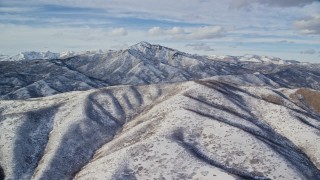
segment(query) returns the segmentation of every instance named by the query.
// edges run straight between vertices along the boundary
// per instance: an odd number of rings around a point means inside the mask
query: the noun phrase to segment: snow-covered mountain
[[[60,58],[60,54],[58,53],[53,53],[49,51],[43,52],[28,51],[26,52],[22,52],[14,56],[3,58],[2,57],[2,61],[11,61],[28,60],[45,59],[55,59]]]
[[[272,88],[257,75],[241,76],[216,77],[203,80],[166,84],[158,84],[139,86],[117,86],[80,92],[71,92],[48,97],[26,100],[0,101],[1,116],[0,129],[1,134],[0,163],[7,179],[157,179],[303,179],[320,179],[320,143],[320,115],[314,110],[320,106],[311,102],[317,99],[320,103],[320,92],[308,89]],[[306,99],[310,94],[315,94],[312,101]]]
[[[320,73],[320,65],[294,62],[275,63],[277,59],[247,56],[247,60],[230,56],[210,57],[188,54],[174,49],[142,42],[123,50],[117,51],[86,52],[62,59],[57,58],[32,60],[0,61],[0,171],[0,179],[186,179],[291,179],[314,180],[320,179]]]
[[[220,75],[233,75],[250,74],[259,72],[277,83],[286,84],[285,87],[306,87],[320,89],[320,85],[318,80],[320,77],[319,73],[320,66],[312,64],[292,63],[279,64],[235,61],[230,61],[220,58],[208,58],[204,56],[192,55],[169,48],[158,45],[152,45],[145,42],[141,42],[124,50],[116,51],[108,51],[88,52],[67,58],[62,59],[23,61],[0,62],[0,97],[4,99],[23,99],[33,97],[38,97],[78,90],[86,90],[94,88],[117,85],[130,85],[147,84],[193,80]]]
[[[105,53],[112,50],[100,50],[102,49],[95,51],[86,51],[80,52],[68,51],[59,53],[49,52],[51,51],[40,52],[30,51],[22,52],[16,55],[12,56],[4,55],[0,55],[0,61],[17,61],[36,60],[49,60],[60,59],[64,59],[79,55],[94,54],[100,54]]]
[[[77,54],[74,52],[70,51],[59,53],[55,53],[48,51],[42,52],[28,51],[26,52],[22,52],[18,54],[13,56],[1,55],[0,56],[0,61],[13,61],[32,60],[38,60],[42,59],[47,60],[58,59],[62,59],[74,56]]]
[[[272,64],[283,65],[296,64],[300,63],[299,61],[291,60],[284,60],[276,57],[268,56],[263,56],[248,54],[247,54],[243,56],[234,56],[222,55],[224,56],[218,55],[214,55],[206,56],[210,59],[218,60],[222,60],[232,62],[246,62],[261,63]],[[307,62],[306,64],[308,64]]]
[[[82,56],[96,54],[103,54],[108,53],[108,50],[98,50],[96,51],[87,51],[81,52],[75,53],[77,52],[70,51],[59,53],[54,53],[49,51],[43,52],[38,52],[32,51],[22,52],[16,55],[12,56],[4,55],[0,55],[0,61],[9,61],[32,60],[38,60],[43,59],[47,60],[60,59],[64,59],[75,56]],[[291,60],[284,60],[276,57],[268,56],[262,56],[250,54],[246,54],[242,56],[217,55],[203,56],[206,58],[216,60],[222,60],[236,62],[253,62],[260,63],[281,64],[287,64],[300,63],[299,61]],[[146,46],[150,48],[155,46],[165,48],[166,50],[177,51],[173,49],[164,47],[159,45],[152,45],[146,42],[141,42],[128,48],[135,50],[140,51],[145,54],[151,53],[147,51]],[[193,55],[196,56],[201,56],[197,55]],[[165,54],[167,53],[162,53]],[[167,57],[162,57],[165,58]]]

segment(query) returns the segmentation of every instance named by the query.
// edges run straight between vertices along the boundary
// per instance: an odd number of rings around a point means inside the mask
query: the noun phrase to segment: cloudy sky
[[[0,54],[14,55],[22,51],[45,51],[49,50],[55,52],[106,49],[121,49],[142,41],[147,41],[151,43],[164,45],[187,52],[200,54],[235,55],[254,54],[275,56],[285,59],[293,59],[320,63],[320,0],[314,0],[173,0],[89,0],[0,0]]]

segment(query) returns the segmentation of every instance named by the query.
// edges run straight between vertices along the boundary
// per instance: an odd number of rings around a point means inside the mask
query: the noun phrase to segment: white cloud
[[[182,34],[184,33],[184,29],[180,27],[174,27],[170,29],[163,29],[159,27],[152,27],[152,28],[148,30],[148,34],[154,36],[172,35],[177,35]]]
[[[164,35],[165,30],[164,30],[159,27],[152,27],[152,28],[148,30],[148,34],[149,34],[153,36],[159,36]]]
[[[111,35],[116,36],[126,36],[128,33],[126,29],[121,27],[122,28],[116,28],[111,31]]]
[[[320,4],[313,0],[227,0],[223,1],[217,0],[191,0],[187,2],[183,0],[170,1],[166,0],[159,1],[141,0],[108,0],[107,4],[105,0],[94,0],[90,1],[80,0],[1,0],[0,12],[4,12],[0,18],[1,39],[0,48],[2,52],[16,52],[34,46],[35,50],[45,46],[69,49],[68,47],[77,46],[82,49],[99,48],[108,48],[126,43],[130,45],[142,41],[160,44],[175,48],[187,49],[191,51],[191,47],[185,47],[186,44],[204,42],[215,45],[216,53],[220,53],[224,47],[226,53],[231,50],[230,45],[245,41],[245,45],[232,50],[230,54],[241,50],[245,53],[250,47],[252,51],[262,51],[275,52],[286,51],[304,58],[309,56],[298,53],[304,49],[319,49],[319,37],[316,23],[320,21],[316,17],[300,19],[304,17],[319,13]],[[13,28],[6,26],[12,24],[33,27],[28,30],[19,27]],[[145,27],[153,27],[147,34]],[[126,29],[113,29],[109,27],[122,27]],[[49,32],[54,32],[57,36],[53,38]],[[295,28],[304,33],[297,34]],[[234,5],[234,9],[229,8],[229,4]],[[35,7],[31,9],[22,9],[25,7]],[[263,44],[263,46],[256,46],[256,44]],[[245,10],[251,8],[249,12]]]
[[[136,43],[140,41],[144,38],[145,34],[143,31],[130,30],[130,35],[124,37],[114,36],[110,35],[111,31],[107,29],[100,28],[84,27],[32,27],[20,25],[6,25],[0,24],[1,33],[0,34],[0,38],[4,43],[0,43],[0,54],[4,54],[13,55],[17,54],[21,52],[33,50],[34,51],[44,51],[49,50],[54,52],[73,51],[95,50],[102,49],[108,49],[115,48],[114,45],[119,45],[117,48],[122,48],[119,46],[124,43],[123,48],[126,42],[130,45]]]
[[[311,34],[320,35],[320,14],[318,15],[309,17],[303,18],[305,19],[295,21],[294,24],[295,28],[297,28],[301,33],[306,34]]]
[[[180,27],[174,27],[171,29],[167,30],[167,33],[173,35],[179,34],[183,34],[184,33],[184,29]]]
[[[214,49],[209,45],[205,43],[196,43],[192,44],[187,44],[186,47],[191,47],[193,50],[198,51],[214,51]]]
[[[293,6],[300,7],[305,6],[312,3],[319,1],[317,0],[261,0],[259,1],[258,2],[258,3],[265,4],[273,6],[286,7],[295,7]]]
[[[315,2],[318,2],[318,0],[232,0],[229,7],[237,9],[246,8],[251,8],[253,4],[257,4],[270,6],[275,7],[302,7]]]
[[[206,27],[202,27],[194,29],[191,33],[186,36],[186,39],[197,40],[211,39],[216,38],[223,37],[224,35],[225,30],[222,27],[218,26],[204,26]]]
[[[313,49],[308,49],[310,50],[306,50],[299,52],[302,54],[314,54],[317,52]]]
[[[218,26],[203,26],[205,27],[192,28],[188,28],[184,29],[180,27],[174,27],[170,29],[163,29],[159,27],[154,27],[148,30],[148,34],[154,36],[170,36],[171,38],[183,40],[201,40],[217,38],[225,36],[224,35],[225,31],[222,27]]]
[[[0,7],[0,12],[3,13],[21,13],[32,12],[38,8],[30,7]]]

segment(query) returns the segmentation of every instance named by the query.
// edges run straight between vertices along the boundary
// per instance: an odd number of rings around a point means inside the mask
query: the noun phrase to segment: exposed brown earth
[[[298,90],[297,89],[296,93],[300,99],[301,100],[307,105],[315,111],[315,112],[320,113],[320,92],[318,91],[313,90],[305,88],[302,88]]]

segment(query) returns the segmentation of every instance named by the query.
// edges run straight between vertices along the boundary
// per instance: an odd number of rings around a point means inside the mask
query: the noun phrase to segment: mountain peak
[[[128,48],[131,49],[135,49],[140,50],[146,48],[151,48],[153,45],[145,41],[142,41]]]
[[[142,41],[136,44],[137,45],[150,46],[152,46],[152,44],[149,44],[151,43],[144,41]]]
[[[180,52],[184,54],[187,54],[185,53],[184,53],[178,50],[174,49],[164,46],[157,44],[151,44],[145,41],[142,41],[130,47],[129,49],[133,49],[136,50],[146,53],[152,51],[152,52],[159,51],[167,51],[176,52]]]

